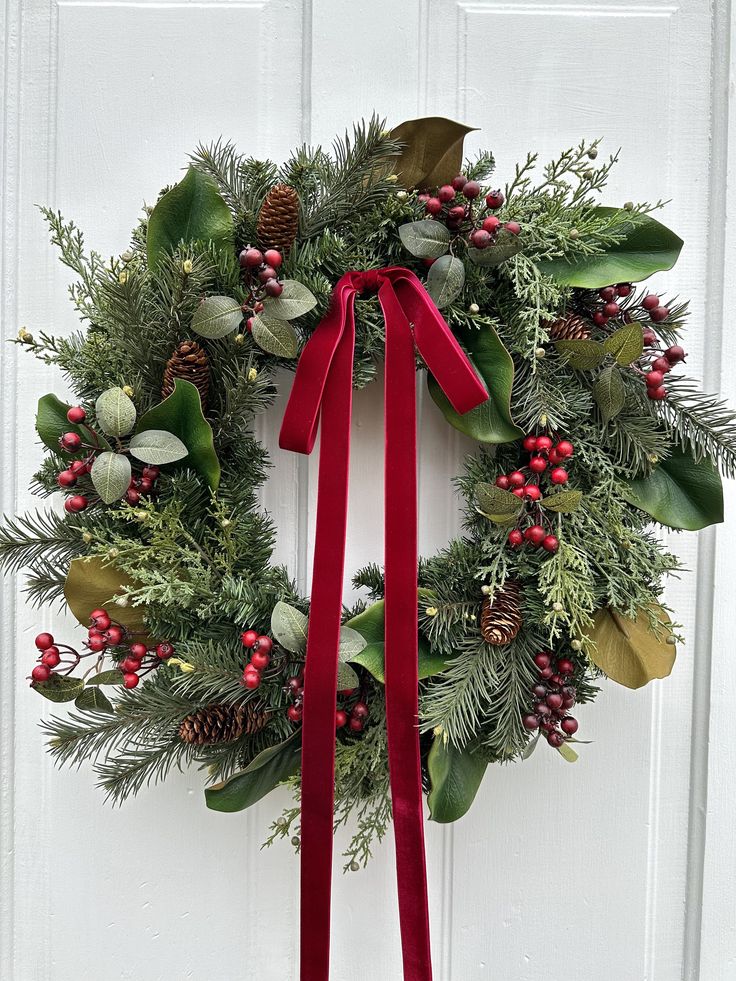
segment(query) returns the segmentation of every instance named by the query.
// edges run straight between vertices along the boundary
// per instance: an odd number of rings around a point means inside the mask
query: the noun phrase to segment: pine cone
[[[586,320],[577,314],[573,313],[569,313],[564,316],[552,322],[546,323],[546,327],[552,341],[565,340],[586,340],[590,338],[590,326]]]
[[[177,378],[191,382],[199,391],[203,412],[206,408],[209,393],[210,379],[209,364],[207,354],[198,342],[186,339],[179,344],[165,366],[161,395],[164,399],[174,391],[175,382]]]
[[[510,643],[516,636],[521,628],[522,622],[521,602],[522,594],[520,582],[508,579],[493,597],[486,597],[482,604],[480,623],[481,634],[487,643],[496,646]]]
[[[299,200],[297,191],[285,184],[277,184],[267,193],[258,217],[257,232],[260,245],[264,248],[277,248],[288,254],[297,236],[299,219]]]
[[[264,728],[269,718],[269,713],[250,703],[238,706],[223,704],[215,704],[207,706],[187,716],[182,722],[179,729],[179,739],[190,744],[205,745],[233,741],[245,733],[252,735]]]

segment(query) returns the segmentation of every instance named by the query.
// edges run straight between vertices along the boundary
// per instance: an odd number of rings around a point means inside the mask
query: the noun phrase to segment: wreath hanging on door
[[[51,394],[40,399],[35,427],[47,453],[32,485],[53,507],[5,521],[0,533],[0,555],[7,570],[25,568],[29,601],[42,610],[62,601],[87,630],[81,641],[39,633],[30,680],[33,691],[71,709],[42,723],[56,762],[90,762],[107,796],[118,802],[187,763],[207,769],[206,804],[217,811],[245,809],[285,780],[299,793],[305,654],[310,606],[284,568],[271,563],[276,528],[257,498],[270,462],[252,427],[328,312],[333,287],[346,271],[401,267],[403,281],[437,307],[485,390],[485,401],[461,415],[432,373],[426,379],[438,412],[475,443],[457,479],[464,533],[419,564],[417,590],[421,768],[432,819],[452,822],[470,807],[488,764],[523,759],[541,742],[557,759],[576,760],[576,705],[593,700],[603,675],[634,689],[671,673],[679,631],[660,601],[664,579],[680,567],[651,524],[693,531],[722,520],[721,474],[736,472],[736,426],[733,413],[686,378],[680,341],[688,306],[640,284],[676,262],[682,241],[651,215],[661,204],[598,204],[615,157],[600,161],[598,143],[582,143],[538,170],[536,154],[497,180],[491,152],[463,162],[464,126],[438,118],[415,120],[388,132],[375,117],[325,149],[301,147],[281,166],[240,155],[226,142],[198,148],[184,177],[144,211],[126,251],[108,261],[86,249],[77,226],[44,208],[52,239],[75,278],[69,292],[85,328],[64,338],[21,329],[17,343],[44,362],[58,367],[74,394],[71,405]],[[345,854],[345,868],[358,869],[390,821],[384,662],[386,585],[380,564],[353,573],[364,598],[342,613],[335,721],[336,824],[357,813],[357,829]],[[370,384],[383,358],[385,328],[378,297],[368,289],[355,305],[354,387]],[[300,839],[297,807],[275,820],[269,838]]]

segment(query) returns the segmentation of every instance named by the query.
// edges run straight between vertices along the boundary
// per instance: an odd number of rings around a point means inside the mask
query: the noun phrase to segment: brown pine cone
[[[586,340],[590,338],[590,325],[586,320],[577,314],[573,313],[569,313],[553,322],[549,322],[545,325],[551,340],[555,341],[564,340]]]
[[[264,728],[269,718],[269,713],[250,703],[238,706],[223,704],[215,704],[207,706],[187,716],[182,722],[179,729],[179,739],[190,744],[205,745],[233,741],[245,733],[252,735]]]
[[[287,254],[297,237],[299,220],[299,200],[297,191],[285,184],[276,184],[268,193],[263,203],[258,217],[257,228],[259,243],[263,248],[276,248]]]
[[[522,597],[521,584],[515,580],[507,580],[493,597],[486,597],[483,601],[481,610],[480,627],[483,638],[489,644],[498,646],[510,643],[517,635],[522,625],[521,601]]]
[[[191,382],[199,391],[203,411],[206,409],[210,383],[210,375],[208,357],[206,352],[198,342],[191,340],[185,340],[179,344],[165,365],[161,395],[164,399],[174,391],[175,382],[177,378]]]

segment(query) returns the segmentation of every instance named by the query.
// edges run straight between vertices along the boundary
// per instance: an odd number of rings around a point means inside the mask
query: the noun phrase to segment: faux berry
[[[519,487],[513,489],[512,493],[520,499],[526,496],[526,487]]]
[[[52,646],[45,650],[42,655],[42,664],[43,664],[50,668],[56,667],[61,662],[60,653],[57,647],[52,645]]]
[[[532,456],[529,462],[529,467],[532,472],[539,474],[544,472],[547,468],[548,462],[543,456]]]
[[[107,644],[103,636],[98,634],[90,636],[87,642],[87,646],[94,652],[100,652],[106,649]]]
[[[81,438],[77,433],[71,432],[67,432],[62,435],[59,442],[62,448],[66,451],[72,453],[77,451],[80,447],[82,442]]]
[[[149,478],[141,477],[138,483],[138,488],[141,494],[147,494],[151,492],[153,488],[153,482]]]
[[[120,626],[113,624],[105,631],[104,638],[107,642],[109,646],[116,646],[120,644],[124,636],[124,631]]]
[[[245,631],[241,634],[241,640],[244,646],[249,648],[254,646],[254,645],[258,639],[258,633],[254,630],[249,629]]]
[[[552,440],[549,436],[543,435],[536,438],[537,439],[536,449],[542,452],[547,452],[552,448],[553,444]]]
[[[171,657],[174,653],[174,648],[172,644],[168,642],[161,642],[156,647],[156,654],[159,659],[165,660]]]
[[[364,728],[364,724],[362,720],[358,718],[351,717],[348,724],[351,731],[356,732],[361,732]]]
[[[264,257],[260,250],[252,247],[242,250],[239,256],[239,262],[242,268],[254,268],[261,265],[264,261]]]
[[[283,258],[280,252],[275,249],[269,249],[264,254],[264,262],[275,269],[279,269],[283,262]]]
[[[437,196],[441,203],[448,203],[454,199],[456,195],[456,190],[452,185],[446,184],[439,188]]]
[[[495,190],[486,195],[485,201],[488,208],[492,210],[497,210],[503,205],[505,198],[503,194],[500,190]]]
[[[656,388],[648,388],[647,391],[648,397],[652,400],[658,401],[663,400],[667,398],[667,393],[666,389],[662,386]]]
[[[75,460],[70,465],[69,469],[74,476],[78,477],[88,473],[91,468],[85,460]]]
[[[474,200],[480,195],[481,189],[480,184],[474,180],[469,180],[464,185],[462,189],[462,193],[465,198],[469,200]]]
[[[563,745],[564,741],[564,737],[559,731],[553,730],[548,733],[546,738],[550,746],[554,748],[558,748]]]
[[[98,630],[104,631],[110,626],[111,620],[105,609],[100,608],[96,608],[89,614],[90,623]]]
[[[669,317],[670,313],[668,308],[659,306],[650,311],[650,317],[654,322],[659,323],[665,321]]]
[[[566,735],[573,736],[577,731],[579,726],[577,720],[569,716],[564,718],[563,718],[560,724],[561,728]]]
[[[140,681],[139,675],[133,672],[126,672],[123,676],[123,684],[126,689],[131,689],[136,688]]]
[[[268,281],[277,277],[277,272],[273,267],[265,266],[259,271],[258,275],[259,281],[264,284]]]
[[[74,495],[66,500],[64,506],[68,513],[78,513],[87,508],[89,501],[84,495]]]
[[[158,467],[152,465],[148,465],[143,468],[142,473],[143,477],[152,481],[156,481],[160,475],[160,471]]]
[[[664,373],[657,370],[651,370],[646,377],[646,383],[649,388],[657,388],[662,385],[664,378]]]
[[[563,658],[557,661],[557,670],[560,675],[569,676],[573,674],[574,670],[574,664],[569,658]]]
[[[596,325],[600,327],[604,326],[608,323],[609,317],[605,314],[603,310],[596,310],[593,316],[593,320]]]
[[[260,675],[255,671],[249,672],[245,671],[243,677],[243,685],[250,690],[255,690],[260,686],[261,680]],[[289,708],[295,708],[293,705]]]
[[[549,667],[551,663],[551,655],[546,652],[540,652],[534,656],[534,662],[537,667],[541,670],[545,669]]]
[[[294,723],[297,723],[301,721],[303,712],[301,706],[292,705],[287,708],[287,716],[290,721]]]
[[[629,283],[620,283],[616,285],[616,292],[617,296],[623,298],[627,297],[631,294],[632,290],[632,285]]]
[[[351,712],[352,718],[365,719],[369,716],[369,707],[363,702],[357,702],[354,706]]]
[[[534,484],[528,484],[524,489],[524,493],[530,500],[537,501],[541,499],[542,495],[540,488]]]
[[[645,328],[643,331],[643,342],[644,346],[649,347],[656,345],[658,339],[656,333],[650,328]]]
[[[264,653],[270,653],[273,646],[273,642],[268,636],[264,635],[259,635],[257,639],[257,646],[258,650]]]
[[[530,452],[534,451],[537,447],[537,437],[533,435],[527,435],[523,441],[523,445],[524,449]]]
[[[522,721],[524,728],[531,731],[535,730],[539,728],[539,721],[538,717],[534,714],[530,713],[523,716]]]
[[[270,656],[267,652],[263,652],[257,649],[252,655],[250,661],[252,666],[259,671],[265,670],[268,666],[270,662]]]
[[[344,710],[338,709],[336,712],[335,721],[336,729],[343,728],[347,724],[348,720],[348,715]]]
[[[686,353],[683,347],[679,345],[673,345],[665,350],[664,356],[671,365],[684,361],[686,357]]]
[[[599,297],[606,303],[614,300],[616,296],[616,290],[614,286],[606,286],[599,290]]]
[[[553,555],[559,549],[559,542],[555,535],[546,535],[542,541],[542,548]]]
[[[453,188],[457,191],[461,191],[464,187],[468,180],[466,176],[462,174],[458,174],[453,178],[451,183]]]
[[[516,528],[509,533],[508,538],[508,542],[511,547],[517,548],[523,544],[524,537],[521,531]]]
[[[568,473],[563,467],[555,467],[550,473],[550,480],[555,484],[564,484],[568,479]]]
[[[482,223],[482,229],[492,235],[496,234],[501,224],[500,220],[494,215],[492,215],[485,218]]]
[[[540,670],[539,674],[541,679],[547,680],[551,678],[554,673],[554,669],[550,666]]]
[[[619,305],[614,301],[610,301],[612,302],[607,302],[604,306],[603,311],[609,318],[616,317],[620,314],[620,309]]]
[[[509,221],[504,224],[504,229],[515,236],[521,234],[521,226],[517,222],[513,221]]]
[[[477,229],[472,232],[470,238],[471,244],[476,248],[480,250],[487,249],[490,245],[492,240],[491,235],[488,231],[481,229]]]
[[[442,210],[442,202],[436,197],[431,197],[426,201],[425,208],[426,212],[432,215],[438,215]]]
[[[448,212],[448,219],[453,222],[459,223],[462,222],[465,217],[465,207],[461,205],[451,208]]]
[[[660,305],[660,297],[654,294],[648,294],[642,301],[642,307],[646,310],[650,311],[656,308]]]
[[[551,710],[549,706],[544,702],[540,702],[535,704],[534,708],[536,713],[541,716],[547,716],[551,715]]]
[[[555,449],[558,456],[564,459],[572,456],[574,452],[574,446],[569,440],[561,440],[556,445]]]
[[[80,406],[69,407],[66,415],[69,422],[76,425],[83,423],[86,418],[86,411]]]
[[[126,502],[132,505],[135,505],[139,503],[141,495],[137,489],[133,488],[129,488],[126,492],[125,497]]]
[[[133,673],[139,670],[141,666],[141,660],[135,657],[128,656],[121,661],[118,666],[123,673]]]
[[[266,281],[264,287],[265,293],[270,297],[275,298],[280,296],[283,291],[283,285],[275,278],[271,278]]]
[[[524,476],[524,474],[519,471],[515,471],[508,475],[509,484],[513,487],[522,487],[526,483],[526,479]]]
[[[47,682],[51,675],[51,671],[49,667],[44,664],[38,664],[33,669],[31,673],[32,679],[36,682]]]
[[[43,651],[51,647],[54,643],[54,639],[52,635],[46,631],[36,636],[34,643],[37,648],[41,651]]]
[[[147,648],[145,644],[137,642],[130,645],[129,649],[131,657],[141,660],[147,655]]]
[[[672,365],[668,359],[664,356],[656,358],[652,363],[650,368],[654,371],[658,371],[664,374],[670,371],[672,367]]]
[[[546,536],[544,528],[539,525],[532,525],[525,530],[523,537],[535,547],[541,545]]]
[[[505,475],[501,475],[497,477],[495,482],[496,486],[507,491],[511,485],[509,478]]]

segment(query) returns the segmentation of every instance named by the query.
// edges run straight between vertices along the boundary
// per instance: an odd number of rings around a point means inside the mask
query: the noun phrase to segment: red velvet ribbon
[[[464,413],[487,399],[487,392],[421,282],[407,268],[393,268],[346,273],[335,286],[331,307],[302,352],[281,430],[280,447],[310,454],[321,419],[321,445],[313,576],[305,672],[302,738],[301,889],[301,981],[328,981],[333,825],[336,690],[346,536],[353,359],[355,338],[354,297],[377,289],[386,324],[385,369],[385,678],[388,744],[404,974],[405,981],[432,981],[418,723],[417,519],[415,346],[456,410]]]

